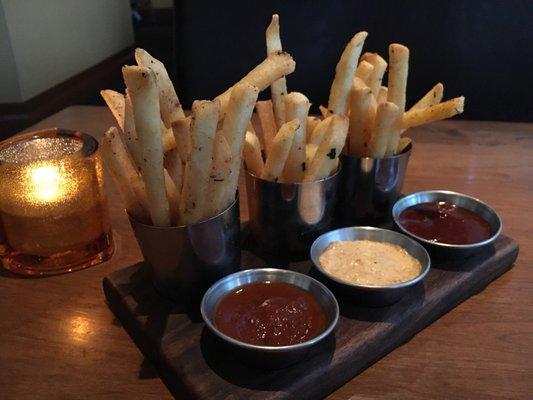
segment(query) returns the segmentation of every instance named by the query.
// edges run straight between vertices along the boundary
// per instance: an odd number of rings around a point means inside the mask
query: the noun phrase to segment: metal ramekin
[[[318,271],[326,277],[338,285],[341,290],[352,296],[355,301],[362,304],[372,306],[382,306],[389,305],[400,300],[403,295],[412,287],[423,279],[430,269],[431,263],[429,255],[423,246],[412,239],[400,233],[384,229],[372,227],[349,227],[332,231],[325,234],[316,239],[311,248],[310,255],[313,262]],[[330,274],[323,269],[319,261],[320,256],[332,242],[339,241],[353,241],[355,240],[366,240],[389,243],[397,245],[403,248],[412,256],[420,262],[422,268],[420,274],[416,277],[408,281],[391,285],[380,286],[356,284],[342,280]]]
[[[424,245],[429,250],[437,255],[459,255],[464,256],[481,250],[495,241],[502,231],[502,221],[497,212],[480,200],[476,198],[463,194],[455,192],[443,190],[433,190],[413,193],[398,200],[394,206],[392,212],[394,222],[398,229]],[[492,233],[491,237],[481,242],[461,245],[441,243],[434,242],[415,235],[404,228],[400,223],[399,219],[401,212],[410,207],[421,203],[434,202],[437,201],[446,201],[469,210],[475,213],[485,220],[490,225]]]
[[[242,359],[253,364],[266,368],[281,368],[295,363],[305,357],[309,349],[324,339],[335,329],[339,316],[339,307],[336,299],[329,289],[321,283],[306,275],[292,271],[272,268],[263,268],[242,271],[232,274],[221,279],[208,289],[201,302],[201,313],[206,326],[224,343]],[[312,294],[324,309],[326,316],[326,329],[316,337],[301,343],[285,346],[262,346],[245,343],[230,337],[221,332],[216,326],[213,319],[216,308],[222,298],[234,290],[247,284],[264,281],[289,283],[302,288]]]

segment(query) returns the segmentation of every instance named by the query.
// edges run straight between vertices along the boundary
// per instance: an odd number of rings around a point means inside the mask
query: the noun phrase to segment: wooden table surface
[[[533,388],[533,124],[462,121],[445,121],[411,131],[415,143],[404,188],[405,192],[430,189],[450,189],[482,198],[499,212],[504,222],[504,232],[519,242],[521,248],[516,266],[477,295],[471,298],[418,334],[413,339],[378,362],[331,395],[331,399],[450,398],[532,398]],[[108,184],[110,207],[116,245],[115,255],[110,261],[86,270],[59,276],[36,279],[21,279],[0,268],[0,399],[34,399],[39,398],[72,399],[102,398],[153,399],[171,398],[169,393],[150,364],[142,355],[106,306],[101,286],[102,278],[110,272],[142,260],[113,184]],[[114,122],[110,114],[104,107],[74,106],[48,118],[31,128],[58,127],[81,130],[98,137]],[[242,187],[241,207],[244,219],[247,213]]]

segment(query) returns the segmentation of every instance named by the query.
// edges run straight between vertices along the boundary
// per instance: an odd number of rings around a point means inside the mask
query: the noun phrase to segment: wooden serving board
[[[411,290],[400,302],[385,308],[367,308],[354,305],[350,298],[336,294],[340,304],[341,316],[333,334],[310,351],[307,360],[281,370],[267,371],[245,365],[225,350],[204,325],[197,310],[191,310],[163,299],[155,292],[151,284],[148,269],[141,263],[116,271],[103,280],[104,291],[110,308],[122,322],[126,330],[146,357],[152,361],[172,394],[178,398],[227,399],[319,399],[330,393],[411,338],[418,332],[466,299],[482,290],[486,285],[511,268],[518,254],[518,244],[509,238],[502,235],[488,251],[466,259],[446,260],[433,259],[431,270],[422,282]],[[264,262],[248,251],[243,251],[242,269],[265,266]],[[319,275],[308,261],[291,264],[288,268]]]

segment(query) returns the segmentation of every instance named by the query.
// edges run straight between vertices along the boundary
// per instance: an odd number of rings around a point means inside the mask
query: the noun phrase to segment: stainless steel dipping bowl
[[[330,290],[320,282],[306,275],[292,271],[272,268],[261,268],[242,271],[229,275],[219,280],[208,289],[201,302],[201,311],[202,317],[207,327],[240,358],[253,364],[268,368],[279,368],[287,366],[300,360],[305,356],[309,349],[324,339],[335,329],[339,316],[339,307],[336,299]],[[267,281],[289,283],[308,291],[320,304],[325,312],[326,320],[326,330],[316,337],[301,343],[285,346],[262,346],[245,343],[230,337],[221,332],[214,323],[214,316],[217,305],[226,295],[247,284]]]
[[[500,234],[502,230],[502,222],[498,214],[490,207],[480,200],[470,196],[456,192],[441,190],[426,191],[416,192],[404,197],[397,201],[392,210],[393,218],[395,224],[399,230],[421,243],[435,255],[459,255],[464,256],[477,251],[481,250],[492,243]],[[400,215],[406,209],[419,203],[446,201],[471,211],[475,213],[486,221],[490,226],[492,234],[490,238],[481,242],[463,245],[440,243],[431,241],[418,236],[410,232],[403,227],[400,222]]]
[[[347,227],[329,232],[316,239],[311,248],[310,254],[313,262],[318,271],[326,277],[338,285],[340,289],[348,295],[350,295],[361,304],[372,306],[385,306],[397,302],[412,287],[422,280],[429,270],[431,264],[429,255],[425,249],[418,243],[405,235],[389,230],[372,227]],[[421,272],[417,277],[405,282],[389,285],[382,286],[357,284],[348,282],[338,278],[330,274],[323,269],[319,261],[320,256],[332,242],[339,241],[354,241],[356,240],[367,240],[398,245],[406,250],[409,254],[420,262],[421,266]]]

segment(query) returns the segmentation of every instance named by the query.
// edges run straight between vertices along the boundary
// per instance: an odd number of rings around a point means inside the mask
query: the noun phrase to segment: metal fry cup
[[[333,228],[334,224],[334,215],[337,198],[337,187],[339,179],[339,170],[327,178],[312,182],[290,183],[281,183],[264,180],[245,169],[248,205],[249,209],[249,226],[258,251],[263,254],[277,260],[289,261],[307,257],[310,247],[315,239],[323,233]]]
[[[141,223],[128,214],[130,222],[146,263],[152,268],[154,285],[160,294],[171,299],[178,300],[201,296],[209,286],[219,279],[240,269],[241,250],[240,245],[240,232],[239,203],[238,198],[225,210],[219,214],[207,220],[191,225],[172,227],[158,227]]]
[[[380,225],[389,223],[392,219],[391,209],[400,196],[403,185],[408,162],[411,153],[412,145],[409,145],[401,154],[387,158],[375,159],[367,157],[363,158],[346,155],[341,155],[342,170],[338,187],[338,205],[336,214],[338,225],[342,227],[360,225]]]

